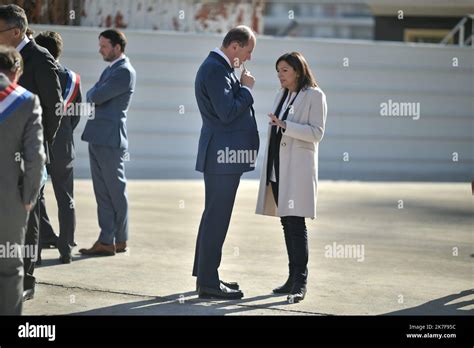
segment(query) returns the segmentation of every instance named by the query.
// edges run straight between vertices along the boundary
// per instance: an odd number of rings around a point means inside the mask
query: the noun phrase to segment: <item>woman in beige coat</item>
[[[313,75],[304,57],[297,52],[283,54],[276,62],[276,68],[282,89],[277,95],[272,109],[274,113],[269,114],[270,120],[267,143],[260,183],[256,213],[260,214],[280,217],[289,259],[289,276],[285,284],[273,290],[274,293],[287,294],[289,303],[302,301],[306,293],[308,253],[308,245],[305,218],[315,218],[318,175],[318,145],[324,133],[327,109],[325,94],[317,85]]]

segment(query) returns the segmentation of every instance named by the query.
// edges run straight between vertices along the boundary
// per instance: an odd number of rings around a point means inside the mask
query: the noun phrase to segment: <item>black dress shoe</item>
[[[305,285],[299,285],[295,284],[293,287],[293,288],[287,298],[287,299],[290,304],[293,303],[297,303],[303,300],[305,297],[307,291]]]
[[[239,284],[236,282],[226,282],[221,280],[220,283],[233,290],[240,290]]]
[[[220,289],[209,288],[200,286],[198,291],[199,295],[199,298],[208,299],[212,299],[233,300],[240,299],[244,296],[241,290],[234,290],[227,287],[221,283],[220,285]]]
[[[59,261],[63,264],[70,264],[72,261],[72,256],[68,255],[62,255],[59,257]]]
[[[221,280],[220,283],[231,289],[236,290],[240,290],[239,284],[236,282],[226,282]],[[199,285],[196,279],[196,291],[199,292]]]
[[[32,289],[30,289],[24,290],[23,295],[23,299],[22,297],[23,302],[34,298],[35,290],[33,287]]]
[[[290,294],[293,286],[293,282],[289,277],[288,280],[281,286],[274,289],[273,288],[273,293],[276,294]]]

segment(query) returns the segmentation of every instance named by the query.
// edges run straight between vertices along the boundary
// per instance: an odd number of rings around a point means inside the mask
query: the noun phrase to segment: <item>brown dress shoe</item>
[[[111,256],[115,255],[116,250],[115,249],[115,245],[107,245],[103,244],[98,241],[94,243],[94,245],[89,249],[80,249],[79,252],[84,255],[106,256]]]
[[[127,246],[127,242],[126,241],[124,242],[120,242],[115,244],[116,252],[119,253],[127,252],[128,250]]]

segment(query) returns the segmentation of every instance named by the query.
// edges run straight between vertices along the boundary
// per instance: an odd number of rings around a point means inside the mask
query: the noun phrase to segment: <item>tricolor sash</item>
[[[21,104],[32,96],[32,93],[20,86],[12,82],[7,88],[0,92],[0,124],[10,117],[13,113]]]
[[[80,85],[80,75],[68,69],[65,69],[68,75],[67,84],[66,82],[66,87],[63,93],[64,109],[66,110],[67,108],[73,101],[76,97],[79,91]]]

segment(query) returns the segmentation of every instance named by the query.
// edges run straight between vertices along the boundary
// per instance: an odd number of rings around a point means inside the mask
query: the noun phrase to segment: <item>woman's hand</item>
[[[286,129],[286,123],[285,121],[281,121],[277,116],[272,113],[269,113],[268,116],[270,117],[270,121],[269,123],[270,125],[279,127],[283,129]]]

